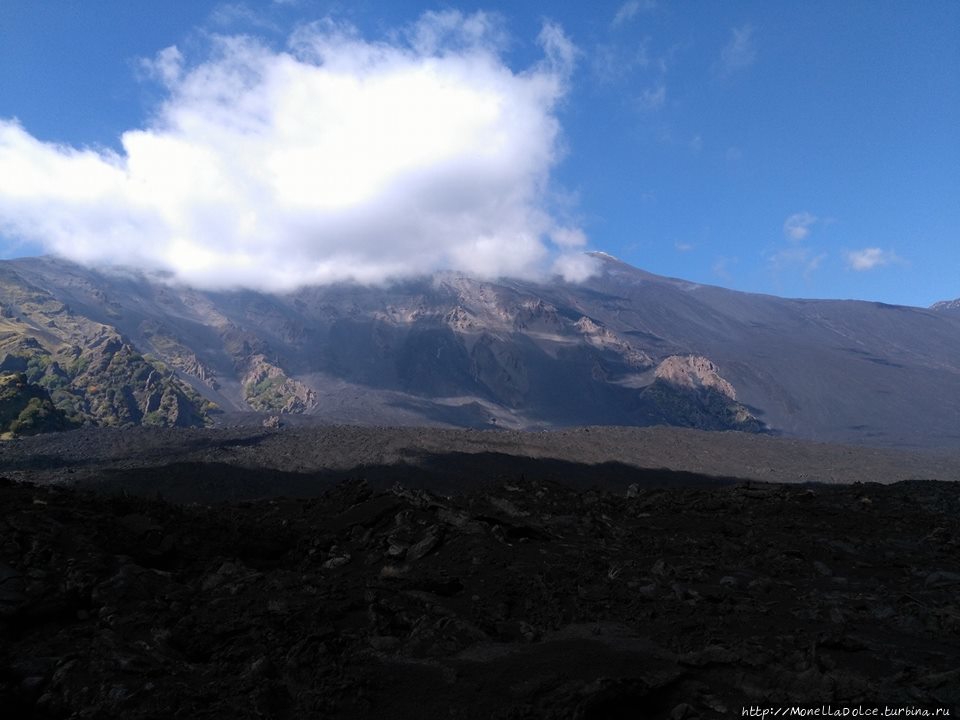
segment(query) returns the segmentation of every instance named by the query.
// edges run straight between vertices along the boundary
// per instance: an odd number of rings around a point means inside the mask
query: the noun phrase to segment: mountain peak
[[[625,262],[614,256],[610,254],[603,251],[590,251],[586,253],[586,254],[597,259],[605,261],[610,262],[621,264],[626,264]]]

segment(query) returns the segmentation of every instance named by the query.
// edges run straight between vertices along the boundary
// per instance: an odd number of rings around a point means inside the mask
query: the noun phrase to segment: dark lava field
[[[934,480],[840,483],[770,483],[667,469],[647,470],[621,462],[591,463],[492,452],[438,456],[427,475],[407,465],[371,465],[320,475],[264,468],[260,481],[285,481],[290,497],[260,496],[253,466],[208,461],[153,458],[104,469],[102,453],[77,487],[64,484],[72,464],[56,460],[84,436],[57,436],[28,464],[22,446],[6,445],[3,467],[41,482],[0,481],[0,706],[9,718],[484,718],[727,718],[783,714],[794,708],[882,717],[957,712],[960,696],[960,485]],[[241,488],[234,498],[212,496],[234,482]],[[92,482],[100,471],[110,482]]]

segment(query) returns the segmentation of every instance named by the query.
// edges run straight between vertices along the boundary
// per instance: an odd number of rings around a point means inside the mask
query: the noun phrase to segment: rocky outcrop
[[[149,424],[168,426],[196,426],[204,424],[204,416],[214,408],[195,393],[178,381],[171,371],[155,360],[151,362],[121,337],[110,331],[106,331],[83,348],[74,345],[72,352],[76,357],[72,366],[75,372],[69,386],[78,414],[89,417],[101,425]]]
[[[141,323],[139,330],[149,345],[151,350],[167,365],[186,375],[194,377],[215,391],[220,387],[214,371],[198,357],[196,353],[180,341],[167,325],[154,319],[150,319]]]
[[[643,368],[648,367],[654,364],[652,358],[645,352],[636,348],[612,331],[585,316],[577,321],[574,326],[590,345],[601,350],[610,350],[622,356],[630,367]]]
[[[736,392],[733,386],[719,374],[719,369],[712,361],[705,357],[693,355],[686,356],[671,356],[659,363],[654,373],[656,378],[675,386],[692,390],[705,389],[712,390],[732,400],[736,400]]]
[[[671,356],[662,361],[654,371],[655,381],[641,392],[642,399],[652,405],[661,423],[708,430],[736,430],[761,433],[765,428],[764,424],[750,412],[748,408],[737,401],[735,388],[719,374],[719,368],[707,358],[700,356]]]
[[[72,424],[92,424],[110,426],[145,424],[169,426],[202,426],[215,407],[179,381],[161,362],[145,358],[132,345],[108,329],[103,329],[81,345],[64,345],[54,354],[42,347],[32,347],[21,345],[2,359],[5,367],[22,367],[26,379],[47,391],[54,406],[66,416]]]
[[[444,316],[444,322],[452,329],[458,332],[471,332],[477,330],[480,326],[476,318],[470,312],[458,304]]]
[[[550,303],[538,298],[522,299],[513,310],[513,323],[515,329],[531,332],[542,332],[553,333],[562,331],[564,323],[558,312],[558,308]]]
[[[316,393],[304,384],[294,379],[289,378],[281,368],[270,362],[261,354],[254,354],[245,360],[246,369],[242,379],[245,399],[252,409],[260,412],[301,414],[317,406]]]

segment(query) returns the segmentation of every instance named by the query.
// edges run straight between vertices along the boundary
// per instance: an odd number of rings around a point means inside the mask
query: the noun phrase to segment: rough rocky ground
[[[620,490],[588,489],[597,477],[577,475],[592,466],[534,460],[512,468],[493,453],[494,466],[472,465],[459,494],[447,496],[405,486],[378,490],[355,478],[316,496],[183,505],[132,495],[93,494],[56,485],[0,484],[0,706],[17,718],[655,718],[740,717],[743,707],[810,706],[951,709],[960,703],[960,485],[930,481],[836,485],[770,484],[648,473],[630,488],[629,468],[619,468]],[[180,482],[205,482],[204,464],[177,464]],[[125,478],[146,472],[134,466]]]

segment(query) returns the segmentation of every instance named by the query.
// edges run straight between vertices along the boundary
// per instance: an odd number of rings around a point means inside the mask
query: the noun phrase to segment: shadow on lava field
[[[470,453],[455,452],[443,454],[408,453],[404,462],[389,465],[379,464],[341,470],[330,469],[304,473],[270,469],[258,469],[221,463],[182,462],[143,468],[108,468],[79,482],[80,487],[107,493],[125,493],[149,497],[158,497],[177,503],[200,503],[209,504],[274,497],[314,497],[345,481],[363,480],[373,488],[384,490],[398,484],[407,488],[428,490],[443,495],[461,495],[492,487],[501,482],[554,481],[579,490],[594,488],[622,492],[632,484],[641,487],[712,487],[741,482],[735,478],[713,477],[682,471],[640,468],[617,462],[590,464],[545,458],[535,458],[490,452]]]

